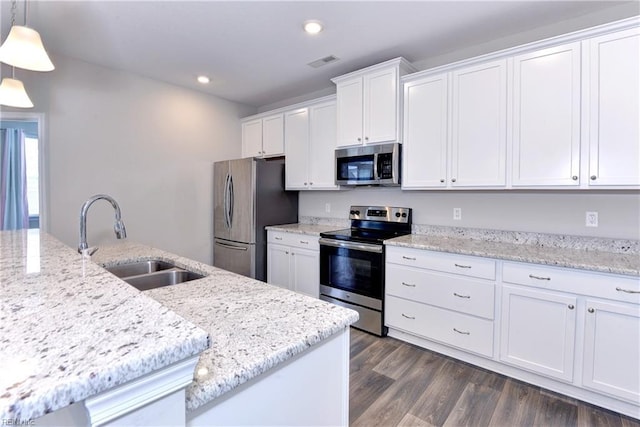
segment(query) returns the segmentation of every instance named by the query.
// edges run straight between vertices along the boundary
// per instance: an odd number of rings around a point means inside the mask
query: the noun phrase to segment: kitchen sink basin
[[[173,269],[123,278],[123,280],[141,291],[178,284],[184,282],[203,278],[203,275],[190,271],[184,270],[177,268],[171,268]]]
[[[170,269],[176,266],[168,262],[157,260],[149,260],[147,261],[142,261],[125,264],[122,264],[109,267],[105,267],[105,269],[120,278],[139,275],[146,274],[158,271]]]
[[[176,266],[172,263],[160,260],[149,260],[147,261],[139,261],[107,267],[105,269],[141,291],[143,291],[177,284],[193,280],[204,278],[206,276]]]

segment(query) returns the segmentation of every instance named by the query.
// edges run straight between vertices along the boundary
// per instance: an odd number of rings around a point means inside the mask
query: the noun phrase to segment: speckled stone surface
[[[440,235],[423,235],[413,234],[384,241],[387,245],[479,256],[514,261],[532,263],[610,273],[639,276],[640,272],[640,255],[633,253],[616,253],[591,249],[572,249],[561,247],[549,247],[537,244],[515,243],[509,243],[475,239],[466,237],[455,237]]]
[[[331,229],[336,229],[349,228],[351,223],[348,218],[340,219],[342,218],[335,218],[313,217],[301,216],[299,219],[299,223],[302,224],[318,225],[322,226],[326,225],[332,227]]]
[[[318,236],[323,232],[335,230],[340,229],[340,227],[335,225],[309,224],[298,223],[296,224],[291,224],[268,226],[264,228],[267,230],[300,234]]]
[[[47,234],[24,230],[0,232],[0,407],[0,420],[30,420],[200,353],[208,347],[208,333],[153,299],[133,288]]]
[[[356,312],[271,285],[155,249],[128,243],[102,248],[94,257],[94,261],[111,265],[144,258],[164,259],[202,274],[207,274],[206,278],[167,287],[146,291],[145,295],[155,299],[167,307],[209,332],[212,347],[201,355],[192,384],[187,388],[186,401],[187,410],[193,410],[213,400],[227,392],[293,357],[347,327],[359,318]]]

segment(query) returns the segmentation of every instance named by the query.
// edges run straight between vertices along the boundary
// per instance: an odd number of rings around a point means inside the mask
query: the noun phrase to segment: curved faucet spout
[[[126,238],[126,229],[124,223],[121,218],[121,211],[119,206],[115,199],[108,195],[100,194],[93,196],[83,203],[80,213],[80,240],[78,248],[78,253],[83,253],[87,252],[91,256],[98,248],[89,248],[87,241],[86,230],[86,220],[88,211],[91,205],[96,201],[102,199],[110,202],[115,212],[115,216],[114,231],[118,239],[122,239]]]

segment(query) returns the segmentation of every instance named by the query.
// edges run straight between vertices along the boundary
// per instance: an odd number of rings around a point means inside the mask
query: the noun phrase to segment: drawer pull
[[[576,307],[572,304],[569,304],[568,307],[571,311],[572,310]]]
[[[281,237],[274,237],[275,240],[283,240],[283,238]]]
[[[414,257],[408,257],[403,255],[402,257],[403,259],[415,261],[417,259]]]
[[[411,316],[408,316],[403,313],[402,312],[402,316],[408,319],[415,320],[415,317]]]
[[[453,295],[460,298],[468,299],[472,298],[468,295],[462,295],[458,294],[455,292],[454,291]]]
[[[412,284],[404,282],[402,282],[402,285],[409,287],[416,287],[416,284]]]
[[[594,313],[595,311],[595,309],[590,307],[587,311],[590,313]]]
[[[531,274],[529,274],[529,277],[533,279],[542,280],[550,281],[552,279],[549,277],[544,277],[538,276]]]
[[[455,263],[454,264],[455,266],[459,268],[462,268],[469,269],[473,267],[468,265],[463,265]]]
[[[470,335],[470,332],[466,331],[462,331],[455,328],[453,328],[454,331],[460,334],[466,335]]]
[[[621,287],[616,287],[616,291],[632,294],[636,294],[640,293],[640,291],[636,291],[627,289],[619,288]]]
[[[307,241],[300,240],[300,243],[303,244],[309,244],[309,242]]]

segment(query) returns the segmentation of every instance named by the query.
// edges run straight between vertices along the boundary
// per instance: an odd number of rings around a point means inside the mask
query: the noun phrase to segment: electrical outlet
[[[331,211],[331,205],[330,203],[326,203],[325,206],[325,211],[326,213],[330,213]]]
[[[453,208],[453,219],[456,220],[461,220],[461,208]]]
[[[598,227],[598,212],[591,212],[587,211],[585,217],[585,225],[588,227]]]

